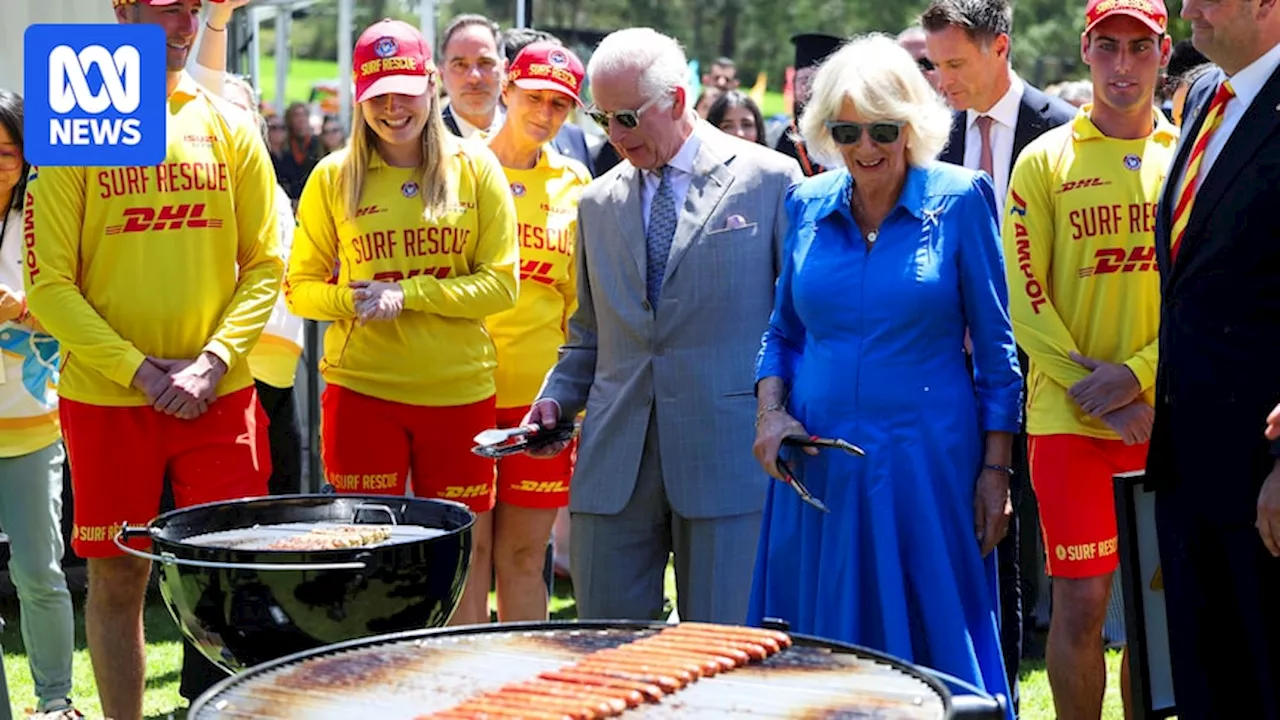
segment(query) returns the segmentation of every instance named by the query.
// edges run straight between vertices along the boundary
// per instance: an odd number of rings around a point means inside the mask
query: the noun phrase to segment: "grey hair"
[[[940,95],[929,85],[912,57],[892,37],[877,33],[858,37],[845,45],[821,65],[812,82],[812,93],[799,122],[800,132],[812,153],[825,165],[838,165],[842,162],[839,147],[831,138],[825,123],[839,114],[846,98],[867,121],[901,121],[906,123],[905,130],[907,157],[911,165],[922,166],[936,158],[949,140],[952,114]]]
[[[897,42],[902,43],[917,40],[923,41],[926,37],[926,33],[921,25],[916,24],[906,28],[897,35]]]
[[[586,71],[591,84],[598,75],[612,75],[628,71],[640,71],[639,92],[646,101],[659,98],[657,106],[665,110],[675,103],[670,91],[680,87],[684,90],[687,104],[692,103],[688,61],[683,49],[677,41],[650,28],[628,28],[611,33],[602,40],[590,57]]]

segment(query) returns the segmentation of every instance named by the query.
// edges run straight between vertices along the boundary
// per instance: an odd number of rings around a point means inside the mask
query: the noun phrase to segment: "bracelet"
[[[758,428],[765,415],[771,412],[781,412],[786,410],[781,404],[775,403],[769,403],[758,409],[756,416],[755,423]]]
[[[225,32],[226,29],[225,26],[221,28],[216,28],[211,25],[206,21],[205,26],[207,29],[213,32],[220,33]]]
[[[1002,472],[1007,474],[1011,477],[1015,472],[1012,466],[993,464],[984,464],[984,469]]]

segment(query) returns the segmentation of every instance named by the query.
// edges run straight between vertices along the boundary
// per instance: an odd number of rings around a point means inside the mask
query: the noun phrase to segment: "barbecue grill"
[[[483,625],[403,633],[355,641],[290,656],[250,669],[215,686],[194,702],[187,716],[193,720],[246,719],[348,720],[362,716],[382,720],[411,720],[450,708],[477,696],[581,660],[588,654],[646,638],[672,625],[643,622],[585,621]],[[1003,720],[1003,704],[947,677],[965,693],[953,695],[941,675],[860,647],[794,634],[792,646],[764,660],[698,680],[660,699],[626,710],[620,717],[867,718],[903,720],[958,718]]]
[[[183,632],[206,657],[226,671],[233,672],[294,653],[315,649],[339,642],[444,625],[452,614],[466,581],[471,549],[471,530],[475,516],[463,505],[445,500],[399,497],[343,495],[296,495],[210,503],[165,513],[143,527],[122,526],[115,543],[124,551],[159,563],[161,597]],[[317,550],[266,550],[238,544],[247,540],[268,541],[332,523],[391,526],[389,540],[368,546]],[[240,536],[233,542],[200,544],[201,538],[228,534]],[[135,549],[141,540],[149,540],[154,554]]]

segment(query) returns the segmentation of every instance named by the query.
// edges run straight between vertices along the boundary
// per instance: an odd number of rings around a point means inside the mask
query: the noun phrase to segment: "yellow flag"
[[[764,72],[759,72],[755,83],[749,92],[749,96],[759,107],[763,108],[767,89],[768,74]]]

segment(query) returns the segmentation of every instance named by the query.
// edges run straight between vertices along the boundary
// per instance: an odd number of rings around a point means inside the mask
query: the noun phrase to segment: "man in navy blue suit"
[[[591,172],[593,167],[592,159],[583,130],[570,117],[570,121],[565,122],[551,144],[559,153],[579,161]],[[548,32],[527,28],[512,28],[502,32],[501,37],[502,50],[509,65],[523,48],[533,42],[549,42],[563,44],[558,38]]]
[[[1185,0],[1180,14],[1191,24],[1193,45],[1220,68],[1197,79],[1187,95],[1180,146],[1169,172],[1155,221],[1156,255],[1163,285],[1154,425],[1149,451],[1146,482],[1156,490],[1156,520],[1163,575],[1177,715],[1183,720],[1219,717],[1280,719],[1280,443],[1264,435],[1268,414],[1280,400],[1280,291],[1280,220],[1277,215],[1275,185],[1280,176],[1280,8],[1276,0]]]

